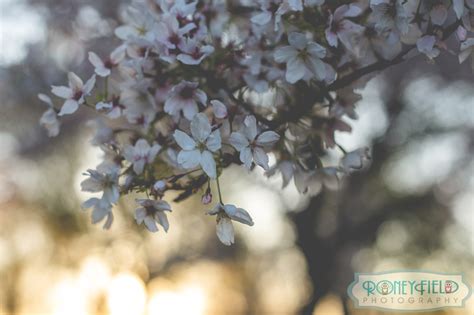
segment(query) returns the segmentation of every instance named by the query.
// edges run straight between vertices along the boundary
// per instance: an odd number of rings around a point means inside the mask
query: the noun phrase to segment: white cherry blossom
[[[141,174],[143,171],[146,164],[153,162],[156,156],[161,149],[161,146],[158,144],[154,144],[151,147],[148,142],[144,139],[139,139],[134,146],[129,145],[125,147],[123,154],[127,161],[131,162],[133,165],[133,169],[136,174]]]
[[[174,135],[175,140],[182,150],[178,153],[177,162],[183,167],[187,169],[195,168],[200,165],[206,174],[211,178],[217,178],[216,165],[213,155],[213,153],[218,151],[221,147],[221,138],[219,128],[213,131],[206,115],[202,113],[198,113],[191,122],[191,133],[192,137],[180,130],[175,130]]]
[[[266,170],[268,170],[268,157],[264,149],[264,148],[269,147],[276,143],[280,137],[276,132],[269,130],[258,134],[256,120],[254,116],[247,116],[244,121],[242,127],[239,132],[234,132],[230,135],[229,142],[236,150],[240,152],[240,160],[246,167],[250,169],[252,161]]]
[[[345,18],[354,17],[358,16],[362,13],[362,9],[358,6],[354,4],[349,5],[345,4],[337,8],[334,13],[329,16],[329,24],[327,29],[325,30],[326,38],[330,46],[337,47],[339,39],[349,50],[354,51],[355,49],[353,46],[353,38],[352,34],[357,33],[361,33],[364,29],[363,27]]]
[[[82,80],[78,76],[72,72],[68,73],[69,86],[52,86],[52,93],[61,98],[66,100],[63,105],[58,115],[60,116],[73,113],[77,111],[78,107],[85,102],[85,97],[89,95],[94,87],[96,79],[95,74],[84,84]]]
[[[289,34],[288,39],[290,46],[279,47],[274,54],[275,61],[279,63],[285,62],[287,67],[285,76],[287,81],[292,84],[306,77],[310,78],[314,76],[319,80],[325,79],[326,73],[326,68],[325,64],[321,59],[325,57],[326,53],[325,48],[315,42],[308,40],[304,34],[295,32]]]
[[[169,224],[167,216],[166,211],[170,212],[172,211],[169,203],[163,200],[140,199],[136,199],[136,202],[141,206],[135,210],[135,219],[138,225],[143,223],[150,232],[157,232],[158,230],[157,223],[162,226],[166,233],[169,228]]]
[[[124,46],[120,46],[113,51],[112,51],[110,55],[107,59],[103,60],[96,54],[93,52],[89,52],[88,58],[91,63],[95,68],[95,72],[98,76],[105,77],[109,76],[111,73],[111,69],[117,66],[124,59],[125,55],[125,51],[126,47]]]
[[[176,59],[183,63],[189,65],[196,65],[200,64],[202,60],[214,52],[214,47],[209,45],[200,45],[196,39],[187,39],[179,46],[181,53],[177,55]]]
[[[202,90],[198,89],[198,83],[186,81],[182,81],[182,82],[174,86],[171,91],[169,97],[165,102],[164,111],[169,114],[176,117],[182,112],[185,118],[189,120],[192,120],[199,110],[198,103],[206,106],[207,100],[207,96]]]
[[[253,227],[254,223],[249,213],[245,209],[239,208],[231,204],[224,204],[218,203],[215,207],[208,212],[209,215],[217,215],[216,233],[219,239],[223,244],[228,246],[234,243],[234,230],[233,226],[232,221],[234,221],[251,226]]]

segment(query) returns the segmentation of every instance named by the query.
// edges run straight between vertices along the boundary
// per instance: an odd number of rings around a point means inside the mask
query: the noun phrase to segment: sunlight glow
[[[111,315],[127,315],[134,314],[138,315],[144,313],[146,300],[146,294],[145,287],[141,279],[135,275],[127,273],[123,273],[116,276],[109,285],[107,296],[107,302],[109,311]]]
[[[176,291],[167,290],[156,292],[151,298],[148,304],[148,315],[157,315],[161,314],[168,315],[204,315],[206,307],[206,296],[204,290],[198,286],[188,286]]]

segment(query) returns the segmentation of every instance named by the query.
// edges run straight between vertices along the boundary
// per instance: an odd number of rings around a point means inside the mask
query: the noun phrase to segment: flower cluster
[[[474,69],[473,0],[432,1],[418,0],[368,0],[346,1],[302,0],[274,0],[238,1],[210,0],[201,1],[135,0],[124,14],[124,23],[114,30],[121,44],[104,57],[90,51],[88,59],[94,74],[84,81],[71,71],[68,75],[68,86],[53,86],[51,93],[58,97],[57,102],[42,93],[39,97],[48,107],[39,122],[55,137],[60,131],[60,118],[74,113],[81,108],[88,108],[101,117],[93,143],[104,151],[103,162],[94,170],[89,170],[81,189],[103,195],[84,201],[83,208],[92,208],[92,223],[105,220],[104,228],[110,227],[113,221],[113,207],[122,195],[134,192],[146,193],[148,199],[137,199],[136,221],[152,232],[158,231],[157,222],[166,232],[169,227],[166,213],[171,211],[170,204],[163,199],[167,190],[179,191],[178,202],[201,190],[203,205],[212,204],[211,182],[217,182],[218,204],[207,212],[217,217],[217,234],[222,243],[229,245],[235,241],[232,220],[252,226],[254,221],[246,210],[223,202],[218,179],[225,168],[237,164],[248,170],[261,167],[268,176],[281,176],[284,187],[293,182],[301,194],[316,194],[324,187],[331,189],[338,187],[342,177],[366,166],[370,156],[366,147],[348,153],[336,142],[335,133],[352,131],[346,119],[357,119],[355,106],[360,97],[354,89],[365,82],[371,72],[400,62],[410,55],[422,54],[432,62],[444,51],[459,51],[459,62],[470,60]],[[340,163],[324,166],[322,159],[330,147],[342,152]],[[458,47],[448,48],[446,38],[455,33]]]

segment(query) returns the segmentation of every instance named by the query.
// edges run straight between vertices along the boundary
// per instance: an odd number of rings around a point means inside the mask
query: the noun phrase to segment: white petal
[[[81,204],[81,208],[86,209],[88,209],[94,206],[99,203],[100,200],[99,199],[94,197],[87,200]]]
[[[259,147],[255,147],[253,151],[253,158],[256,164],[260,166],[266,170],[268,170],[269,166],[268,165],[268,160],[269,162],[268,156],[263,149]]]
[[[328,41],[328,44],[333,47],[337,47],[338,45],[338,39],[337,34],[333,32],[328,28],[325,32],[327,41]]]
[[[104,67],[104,63],[100,57],[96,54],[93,52],[89,52],[88,55],[88,59],[95,68],[100,67]]]
[[[42,101],[47,104],[51,107],[53,107],[53,105],[52,101],[50,97],[44,94],[40,94],[42,93],[38,94],[38,98]]]
[[[287,46],[279,48],[274,52],[274,58],[277,63],[286,62],[291,59],[296,57],[298,53],[298,52],[294,47],[290,46]]]
[[[194,117],[198,112],[198,108],[197,103],[193,100],[190,101],[185,103],[185,105],[182,109],[184,117],[189,120],[192,120]]]
[[[169,228],[169,224],[166,213],[162,211],[158,211],[155,215],[155,217],[161,226],[162,226],[165,231],[166,232],[167,232]]]
[[[196,146],[196,142],[187,134],[182,131],[177,129],[174,133],[173,136],[175,140],[180,147],[185,150],[193,150]]]
[[[139,159],[133,163],[133,168],[134,172],[138,175],[142,173],[144,169],[145,163],[144,159]]]
[[[272,145],[277,142],[280,138],[279,134],[273,131],[265,131],[257,137],[256,142],[256,144],[261,146],[268,145]]]
[[[257,135],[257,125],[256,118],[253,116],[247,116],[244,121],[244,125],[245,127],[243,130],[244,135],[249,139],[247,140],[253,141]]]
[[[311,70],[311,72],[315,75],[318,80],[324,80],[326,76],[326,66],[324,62],[317,58],[308,58],[307,61],[306,67]]]
[[[249,170],[252,164],[252,152],[250,148],[251,147],[244,147],[240,152],[240,159]]]
[[[350,4],[348,10],[342,15],[345,17],[355,17],[359,15],[363,12],[361,8],[355,4]]]
[[[171,208],[170,204],[164,200],[156,200],[158,201],[154,201],[154,207],[159,210],[162,211],[172,211]]]
[[[123,40],[127,40],[128,38],[133,37],[138,35],[138,33],[136,29],[132,27],[127,25],[123,25],[116,28],[114,34],[119,38]]]
[[[112,106],[112,102],[98,102],[96,105],[96,109],[99,110],[107,109],[111,109],[113,105]]]
[[[198,101],[202,104],[206,106],[207,106],[207,96],[205,92],[199,89],[198,88],[195,92],[195,95]]]
[[[326,54],[326,49],[322,46],[316,43],[316,42],[312,42],[308,44],[308,52],[314,57],[320,58],[324,58]]]
[[[110,57],[111,61],[116,65],[122,61],[125,57],[126,49],[126,45],[121,45],[111,52]]]
[[[219,129],[217,129],[211,133],[206,142],[206,146],[210,151],[215,152],[221,148],[221,137]]]
[[[143,139],[139,139],[135,144],[134,149],[135,154],[141,157],[146,157],[150,149],[150,145],[148,144],[147,140]]]
[[[242,133],[238,132],[234,132],[230,135],[229,140],[230,144],[238,151],[240,151],[244,148],[249,146],[249,142],[245,136]]]
[[[96,80],[96,76],[94,74],[85,84],[82,90],[83,90],[84,95],[89,95],[93,88],[94,88]]]
[[[62,98],[67,99],[72,98],[73,94],[73,90],[68,87],[64,86],[52,86],[52,88],[51,92],[55,95]]]
[[[95,73],[101,77],[106,77],[110,75],[111,74],[111,70],[110,69],[103,66],[98,66],[100,67],[95,67]]]
[[[145,208],[141,207],[142,208],[137,208],[135,211],[135,219],[138,225],[139,224],[143,223],[143,222],[147,214],[147,212]]]
[[[297,82],[298,81],[303,78],[306,72],[306,68],[304,64],[301,59],[297,58],[291,58],[287,64],[286,75],[285,77],[288,82],[292,84]]]
[[[150,216],[146,216],[144,220],[145,225],[150,232],[157,232],[158,230],[156,223],[156,221]]]
[[[212,153],[206,150],[204,151],[203,151],[201,155],[201,159],[200,163],[204,171],[209,177],[213,179],[217,177],[216,170],[216,164],[214,159]]]
[[[272,17],[272,16],[271,12],[267,11],[265,11],[253,16],[251,19],[252,22],[259,25],[264,25],[269,23]]]
[[[304,49],[306,46],[308,41],[305,35],[301,33],[293,32],[288,35],[288,40],[291,46],[292,46],[300,50]]]
[[[210,102],[212,106],[213,110],[213,112],[216,118],[222,119],[226,118],[228,114],[226,106],[221,102],[218,100],[211,100]]]
[[[216,233],[220,241],[225,245],[229,246],[234,243],[234,229],[231,220],[228,218],[220,218],[216,226]]]
[[[69,72],[68,75],[69,84],[71,89],[76,90],[82,90],[83,86],[83,82],[75,73],[71,72]]]
[[[64,115],[71,114],[77,111],[79,104],[76,100],[71,99],[67,99],[69,100],[66,100],[57,116],[62,116]]]
[[[464,0],[453,0],[453,8],[455,12],[458,19],[459,19],[463,16],[464,10]]]
[[[224,210],[229,217],[233,220],[251,226],[253,226],[253,221],[251,217],[247,211],[241,208],[237,208],[236,206],[229,204],[223,206]]]
[[[193,168],[197,166],[201,163],[201,154],[199,150],[195,150],[187,151],[183,150],[178,153],[177,161],[182,167],[187,168]]]
[[[211,126],[209,122],[208,117],[203,113],[199,113],[194,116],[190,126],[192,135],[193,135],[193,138],[202,143],[207,139],[211,132]]]
[[[156,156],[161,149],[161,146],[157,144],[154,144],[150,149],[148,153],[147,158],[148,163],[149,163],[153,162]]]

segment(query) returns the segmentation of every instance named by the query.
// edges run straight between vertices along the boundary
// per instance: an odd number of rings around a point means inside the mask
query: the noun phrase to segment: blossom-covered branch
[[[458,51],[460,63],[470,58],[474,66],[472,29],[474,1],[375,0],[341,1],[308,0],[208,1],[137,0],[132,2],[115,34],[120,41],[119,47],[110,47],[110,54],[102,56],[90,51],[88,58],[94,70],[85,81],[70,71],[67,85],[53,86],[51,92],[57,99],[40,93],[40,99],[49,107],[39,121],[53,137],[60,133],[60,117],[74,114],[83,107],[97,114],[97,132],[91,142],[104,152],[102,162],[96,168],[87,171],[82,190],[101,194],[85,201],[83,207],[92,210],[92,223],[104,221],[104,229],[113,224],[113,207],[123,195],[139,193],[134,219],[152,232],[169,229],[168,217],[172,209],[165,196],[167,191],[179,191],[175,203],[198,193],[209,214],[216,217],[218,238],[227,246],[234,242],[233,221],[251,226],[255,223],[247,211],[224,201],[219,180],[223,170],[234,164],[248,170],[261,167],[267,176],[281,176],[284,188],[292,182],[301,194],[316,194],[324,187],[335,190],[343,177],[365,167],[370,156],[368,147],[347,152],[335,141],[335,132],[351,132],[347,119],[357,119],[356,105],[360,97],[353,89],[376,72],[404,61],[408,53],[416,50],[432,62],[444,51]],[[341,160],[333,165],[324,165],[321,158],[333,147],[341,150]],[[455,31],[457,47],[448,47],[446,40]]]

